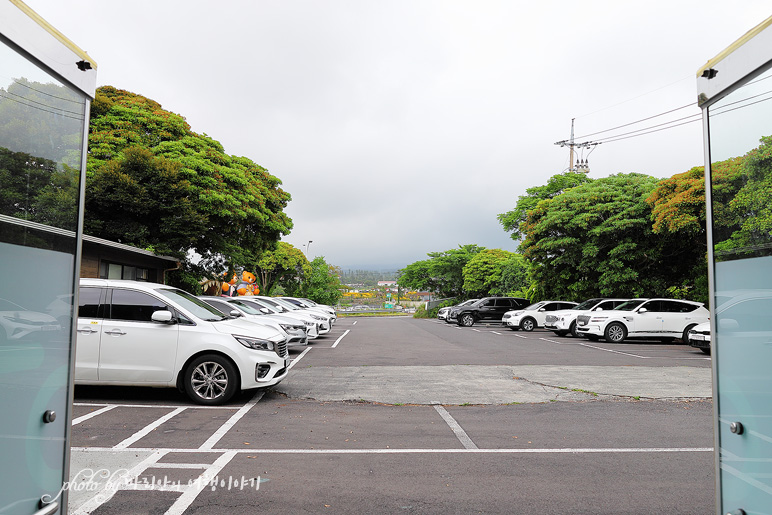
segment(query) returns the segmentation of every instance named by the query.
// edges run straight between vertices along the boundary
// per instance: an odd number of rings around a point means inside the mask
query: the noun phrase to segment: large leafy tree
[[[280,188],[281,181],[247,158],[227,155],[219,142],[207,136],[194,133],[182,117],[161,108],[160,104],[142,96],[107,86],[98,89],[92,107],[89,140],[88,180],[106,171],[102,179],[125,180],[125,176],[111,172],[118,162],[126,159],[125,153],[131,148],[142,147],[153,155],[179,166],[177,176],[189,186],[189,198],[205,224],[196,227],[196,235],[185,249],[174,249],[196,252],[201,258],[201,266],[214,273],[230,266],[243,266],[257,260],[262,251],[269,248],[284,234],[289,234],[292,223],[283,211],[291,196]],[[85,213],[95,231],[109,225],[109,215],[120,209],[120,205],[114,205],[110,213],[93,209]],[[147,219],[140,218],[132,227],[132,234],[146,234],[152,232],[146,225]],[[156,248],[165,242],[151,239],[146,244]],[[132,238],[127,243],[142,245],[139,240]],[[166,217],[163,222],[173,225],[177,222]],[[182,241],[194,232],[186,230]],[[109,237],[109,232],[94,235]]]
[[[685,273],[679,260],[683,253],[692,250],[676,237],[656,237],[651,229],[650,210],[646,200],[657,184],[656,178],[636,173],[616,175],[586,183],[568,190],[554,198],[540,202],[530,213],[523,227],[526,237],[521,246],[527,259],[531,260],[533,277],[540,297],[579,299],[599,295],[620,296],[661,295]]]
[[[314,301],[321,304],[335,305],[342,296],[344,286],[341,284],[340,277],[341,272],[339,268],[327,263],[322,256],[318,256],[310,262],[310,270],[302,284],[301,295]]]
[[[303,281],[312,271],[309,262],[301,250],[285,242],[278,242],[274,248],[263,252],[258,260],[248,268],[253,268],[258,279],[261,292],[268,295],[275,286],[279,284],[287,295],[295,295],[301,289]]]
[[[525,235],[523,228],[526,222],[529,211],[535,209],[539,202],[553,198],[576,186],[592,181],[585,173],[568,171],[563,173],[552,176],[546,185],[528,188],[525,195],[520,196],[513,210],[498,215],[498,219],[505,231],[511,232],[514,240],[521,240]]]
[[[507,290],[503,283],[503,274],[506,267],[516,255],[511,252],[500,249],[486,249],[474,255],[462,269],[463,287],[469,297],[481,297],[505,294]]]
[[[427,253],[430,259],[415,262],[402,269],[399,281],[401,286],[411,289],[435,292],[442,297],[464,297],[464,291],[463,286],[464,282],[463,273],[464,266],[478,253],[486,249],[476,245],[464,245],[456,249],[452,249],[442,252]]]
[[[146,148],[137,146],[127,148],[118,156],[92,171],[87,183],[85,232],[114,241],[130,244],[143,248],[151,248],[159,253],[173,255],[182,258],[188,249],[196,246],[198,239],[207,230],[207,217],[199,211],[192,199],[193,195],[192,186],[181,170],[181,164],[163,157],[156,157]]]

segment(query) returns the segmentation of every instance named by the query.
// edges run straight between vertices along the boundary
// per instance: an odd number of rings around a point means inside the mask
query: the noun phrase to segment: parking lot
[[[288,379],[267,391],[247,392],[223,407],[200,407],[173,390],[112,387],[78,387],[73,414],[70,507],[72,513],[348,513],[653,513],[711,513],[714,503],[710,358],[685,345],[648,342],[617,344],[560,338],[547,331],[513,332],[492,323],[463,328],[437,321],[401,318],[341,318],[327,336],[291,351],[293,359]]]

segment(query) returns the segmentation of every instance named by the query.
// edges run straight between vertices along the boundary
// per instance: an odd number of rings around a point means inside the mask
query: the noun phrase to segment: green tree
[[[430,259],[412,263],[401,270],[400,285],[406,288],[434,292],[443,297],[462,297],[464,293],[463,283],[464,285],[463,270],[465,265],[478,253],[486,249],[476,245],[464,245],[456,249],[452,249],[442,252],[427,253]]]
[[[336,305],[343,293],[344,286],[340,281],[340,269],[327,263],[322,256],[318,256],[310,262],[310,272],[306,277],[302,285],[302,296],[321,304]]]
[[[502,277],[505,267],[514,258],[515,254],[501,249],[485,249],[474,255],[462,269],[463,287],[469,297],[483,297],[493,295],[502,295],[507,291],[503,284]]]
[[[151,248],[158,253],[184,257],[188,249],[195,247],[198,237],[207,230],[207,218],[200,213],[192,200],[193,194],[192,187],[182,171],[180,163],[161,157],[155,157],[148,149],[136,146],[125,149],[121,154],[93,171],[87,183],[85,233],[96,234],[103,238],[143,248]]]
[[[520,254],[513,254],[504,264],[501,273],[501,290],[504,295],[518,297],[532,298],[530,272],[530,263]]]
[[[285,242],[278,242],[274,248],[263,252],[258,260],[250,268],[254,268],[261,292],[265,295],[269,295],[275,286],[281,286],[287,295],[296,295],[301,288],[304,280],[312,271],[311,267],[306,257],[301,250]]]
[[[599,295],[613,296],[662,295],[668,286],[681,283],[679,278],[686,275],[680,260],[686,252],[693,250],[673,234],[666,237],[655,236],[651,228],[651,212],[646,200],[657,184],[656,178],[636,173],[616,175],[586,183],[571,189],[549,200],[542,201],[529,214],[524,229],[526,237],[521,246],[524,250],[524,256],[532,262],[532,273],[539,297],[546,298],[581,299]]]
[[[563,173],[552,176],[546,185],[533,187],[526,190],[526,195],[519,196],[515,209],[498,215],[498,219],[505,231],[512,233],[511,238],[517,241],[522,239],[525,235],[523,228],[530,211],[536,208],[539,202],[553,198],[576,186],[592,181],[586,174],[577,172],[568,171]]]
[[[247,158],[227,155],[220,143],[210,137],[192,132],[182,116],[164,110],[157,102],[129,92],[106,86],[98,89],[92,106],[89,139],[88,181],[107,168],[108,175],[102,177],[103,181],[111,178],[120,181],[126,179],[124,175],[111,173],[111,167],[125,158],[124,154],[128,149],[140,147],[179,166],[179,178],[189,184],[189,196],[197,212],[205,222],[187,249],[201,256],[201,266],[212,274],[223,269],[255,262],[263,251],[269,248],[284,234],[288,234],[293,224],[283,211],[291,196],[280,188],[281,181]],[[88,210],[86,216],[93,219],[90,226],[95,230],[110,226],[109,219]],[[130,228],[133,234],[146,234],[150,229],[134,222]],[[109,237],[109,233],[97,233],[96,236]],[[114,204],[113,210],[121,210],[120,204]],[[153,246],[163,245],[164,241],[156,241]]]
[[[742,184],[737,193],[726,202],[714,202],[714,211],[716,203],[727,210],[727,218],[723,225],[733,233],[727,238],[722,240],[714,237],[717,259],[735,259],[748,257],[769,255],[768,248],[772,239],[772,137],[762,137],[760,146],[745,154],[741,169]]]

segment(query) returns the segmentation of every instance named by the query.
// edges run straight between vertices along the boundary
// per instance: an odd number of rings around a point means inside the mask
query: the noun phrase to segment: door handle
[[[109,331],[105,331],[105,335],[106,334],[113,336],[118,336],[128,334],[117,328]]]
[[[87,327],[83,328],[78,328],[77,331],[78,333],[87,334],[91,334],[97,332],[90,327]]]

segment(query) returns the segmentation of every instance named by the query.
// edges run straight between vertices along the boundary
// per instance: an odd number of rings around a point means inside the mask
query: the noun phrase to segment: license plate
[[[709,337],[705,335],[698,334],[690,336],[692,339],[698,341],[709,341]]]

